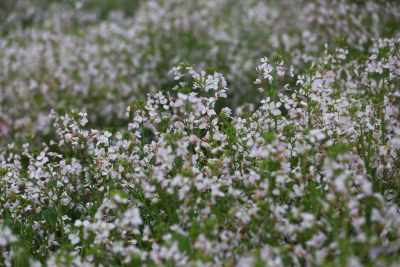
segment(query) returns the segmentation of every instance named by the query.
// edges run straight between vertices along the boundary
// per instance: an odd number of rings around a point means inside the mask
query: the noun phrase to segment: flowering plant
[[[224,68],[213,70],[171,61],[170,78],[159,79],[158,56],[140,69],[134,59],[125,65],[122,51],[131,52],[127,46],[130,37],[141,36],[134,45],[156,44],[153,56],[167,43],[158,36],[145,37],[142,27],[159,32],[159,27],[179,31],[185,39],[193,27],[201,32],[206,25],[193,26],[211,16],[229,1],[208,1],[195,4],[175,0],[171,1],[148,1],[134,18],[113,18],[92,28],[87,36],[68,36],[63,44],[46,35],[48,29],[42,29],[33,47],[46,47],[49,61],[54,57],[71,69],[64,69],[54,62],[48,65],[58,70],[39,83],[33,78],[29,81],[30,87],[25,87],[30,71],[40,71],[13,56],[36,57],[27,47],[17,48],[18,34],[7,36],[0,54],[3,64],[9,68],[0,75],[5,87],[2,99],[21,100],[22,106],[1,111],[5,118],[0,123],[2,138],[13,141],[3,143],[0,150],[0,265],[11,266],[329,266],[395,266],[400,258],[400,219],[399,208],[400,146],[399,37],[361,39],[351,45],[344,40],[331,41],[331,31],[339,27],[330,20],[336,15],[354,22],[368,10],[381,7],[371,1],[361,7],[344,1],[319,1],[311,4],[295,3],[306,6],[305,13],[315,10],[328,12],[325,17],[306,17],[301,21],[327,27],[330,32],[302,33],[304,39],[326,38],[329,44],[316,49],[304,48],[303,55],[311,55],[304,63],[294,55],[301,43],[295,35],[282,37],[289,48],[281,54],[262,56],[253,74],[239,73],[234,64],[228,67],[229,78],[224,78]],[[234,7],[231,12],[254,27],[265,21],[254,12],[268,12],[258,0],[243,3],[251,19],[240,17]],[[160,90],[133,93],[127,84],[131,63],[137,67],[139,83],[158,85]],[[121,48],[116,52],[102,42],[103,34],[109,31],[122,38],[111,45]],[[26,139],[29,129],[20,129],[36,120],[35,115],[43,118],[31,125],[39,134]],[[243,106],[234,98],[250,92],[252,103]],[[129,32],[122,31],[132,19],[141,26]],[[221,44],[212,43],[216,50],[225,49],[224,35],[216,35]],[[228,62],[246,62],[243,58],[233,59],[235,53],[225,51]],[[194,17],[172,15],[164,10],[173,12],[190,11]],[[13,99],[10,92],[20,83],[22,91]],[[79,58],[88,63],[85,73],[80,71]],[[89,47],[85,38],[96,40],[100,43]],[[47,117],[40,113],[50,106],[54,108]],[[25,108],[32,108],[39,113],[23,114]],[[378,29],[381,24],[372,20],[372,29]],[[156,19],[165,18],[166,24],[155,24]],[[14,73],[8,84],[4,73]],[[347,12],[360,11],[353,17],[346,17]],[[76,42],[81,45],[77,51],[70,51]],[[116,94],[109,86],[122,86]],[[282,6],[270,3],[271,7],[282,11]],[[31,90],[33,98],[23,94],[24,90]],[[82,89],[86,98],[76,99]],[[70,58],[52,55],[65,52]],[[77,106],[67,104],[73,96]],[[244,55],[253,56],[253,51],[243,51]],[[166,4],[173,4],[176,9],[169,10]],[[329,14],[327,6],[337,7]],[[120,108],[117,115],[108,112]],[[362,28],[355,33],[365,36]],[[223,31],[216,26],[209,31]],[[246,88],[241,85],[250,78]],[[233,28],[228,33],[237,34]]]

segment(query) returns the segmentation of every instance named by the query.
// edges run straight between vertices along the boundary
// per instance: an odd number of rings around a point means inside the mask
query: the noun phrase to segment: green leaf
[[[45,209],[42,214],[43,218],[44,219],[45,219],[48,224],[54,226],[57,222],[58,213],[57,212],[54,208],[47,208],[49,209]]]
[[[179,250],[182,252],[186,252],[188,255],[192,254],[192,247],[188,237],[185,236],[180,234],[173,234],[172,236],[172,240],[177,241]]]

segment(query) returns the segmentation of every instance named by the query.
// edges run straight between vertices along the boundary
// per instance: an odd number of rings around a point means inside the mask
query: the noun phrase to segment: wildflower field
[[[400,266],[400,1],[303,0],[64,0],[0,0],[0,266],[285,266]]]

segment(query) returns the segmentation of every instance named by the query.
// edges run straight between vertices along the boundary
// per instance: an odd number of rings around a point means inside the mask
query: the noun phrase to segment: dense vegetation
[[[0,266],[396,266],[400,260],[400,81],[400,5],[394,1],[299,1],[222,0],[204,1],[169,0],[129,1],[96,1],[4,0],[0,5]]]

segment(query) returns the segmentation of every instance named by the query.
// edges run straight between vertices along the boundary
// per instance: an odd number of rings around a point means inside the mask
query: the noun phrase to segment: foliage
[[[118,13],[125,1],[93,5],[92,1],[60,3],[56,1],[41,8],[20,0],[7,27],[16,32],[4,32],[4,39],[0,40],[0,83],[2,87],[0,103],[0,265],[11,266],[396,266],[400,259],[400,183],[400,93],[399,89],[400,59],[398,29],[387,29],[397,17],[400,9],[394,3],[367,1],[242,1],[225,0],[207,1],[153,0],[135,4],[136,12]],[[21,27],[18,10],[33,9],[31,24]],[[262,37],[269,25],[268,39]],[[245,33],[248,39],[239,42]],[[183,60],[195,65],[180,64]]]

